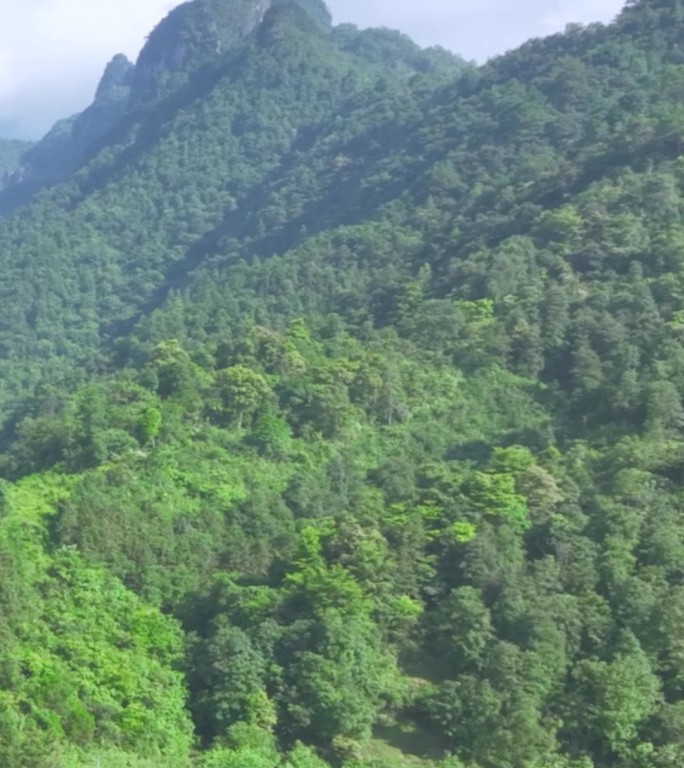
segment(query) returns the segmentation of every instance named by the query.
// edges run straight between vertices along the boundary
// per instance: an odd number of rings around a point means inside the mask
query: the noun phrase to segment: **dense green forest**
[[[0,167],[19,167],[0,195],[0,761],[4,768],[680,768],[684,759],[684,0],[635,0],[609,25],[574,26],[477,67],[440,49],[421,49],[400,33],[334,25],[321,0],[194,0],[177,8],[153,31],[135,66],[119,55],[108,66],[92,107],[58,126],[29,150],[0,143]]]

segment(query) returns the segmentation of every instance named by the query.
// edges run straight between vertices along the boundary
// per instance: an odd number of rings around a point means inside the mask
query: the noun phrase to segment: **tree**
[[[657,712],[660,699],[660,685],[645,654],[634,637],[626,636],[623,640],[624,649],[610,662],[586,659],[580,662],[573,671],[573,691],[570,698],[572,708],[565,726],[570,731],[570,740],[577,748],[602,755],[604,760],[616,756],[626,757],[638,743],[641,733],[649,718]]]
[[[236,365],[218,372],[216,376],[216,389],[220,399],[221,411],[236,421],[238,429],[242,429],[244,419],[254,413],[262,403],[266,401],[272,392],[264,376],[244,365]]]
[[[462,587],[454,590],[439,603],[437,610],[431,617],[431,632],[435,658],[444,661],[444,675],[452,678],[464,672],[481,670],[484,665],[487,651],[493,639],[494,635],[489,611],[482,601],[479,592],[471,587]]]
[[[148,407],[143,413],[140,426],[142,440],[142,444],[145,445],[152,443],[153,445],[161,429],[163,420],[162,415],[159,409],[154,407]]]

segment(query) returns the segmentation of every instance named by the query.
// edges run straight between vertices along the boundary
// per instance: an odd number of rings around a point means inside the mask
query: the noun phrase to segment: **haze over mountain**
[[[674,768],[684,764],[684,75],[684,0],[636,0],[611,25],[575,26],[477,67],[443,50],[423,49],[401,34],[334,24],[323,0],[194,0],[159,21],[135,64],[119,54],[106,67],[93,104],[31,147],[1,142],[0,249],[0,766],[11,768]]]

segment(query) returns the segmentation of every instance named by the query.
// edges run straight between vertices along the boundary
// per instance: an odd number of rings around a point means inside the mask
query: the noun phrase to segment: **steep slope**
[[[3,384],[8,426],[0,467],[2,641],[13,661],[0,676],[0,752],[9,768],[84,768],[105,759],[117,767],[286,768],[440,766],[447,768],[671,768],[684,762],[683,570],[684,198],[682,110],[684,3],[678,0],[631,1],[617,21],[535,41],[478,69],[386,32],[328,28],[303,2],[266,8],[225,2],[186,5],[151,38],[148,96],[111,131],[101,152],[72,177],[1,224]],[[218,59],[192,43],[194,30],[211,36]],[[223,38],[209,13],[236,26]],[[190,754],[187,718],[193,718],[197,751]],[[181,702],[179,627],[185,642]]]
[[[4,223],[0,230],[4,277],[2,296],[8,320],[5,352],[4,403],[13,391],[26,391],[49,369],[58,374],[61,361],[92,360],[102,341],[123,329],[141,312],[157,303],[204,255],[207,245],[218,237],[247,240],[283,218],[295,218],[300,204],[293,198],[282,211],[274,207],[268,191],[295,174],[302,203],[316,191],[296,167],[310,144],[325,141],[325,126],[337,120],[336,115],[370,104],[378,87],[410,104],[411,93],[402,76],[393,77],[374,67],[366,71],[357,58],[338,51],[331,38],[296,5],[280,4],[271,10],[244,48],[211,71],[201,70],[196,79],[149,115],[123,122],[118,138],[67,183]],[[319,171],[328,174],[335,157],[324,151]],[[27,368],[17,363],[21,357],[32,361]],[[41,372],[33,363],[42,358]]]
[[[39,190],[67,180],[72,173],[90,160],[109,143],[110,135],[118,126],[120,132],[135,122],[135,114],[178,89],[200,70],[214,68],[239,50],[241,44],[259,24],[270,7],[280,1],[248,0],[242,1],[207,0],[184,3],[176,7],[153,31],[134,66],[120,53],[107,66],[98,87],[93,104],[83,112],[58,122],[44,138],[23,155],[5,184],[7,188],[0,196],[0,215],[28,202]],[[317,0],[291,0],[293,4],[305,9],[308,17],[323,29],[330,28],[331,17],[324,3]],[[122,126],[122,118],[132,113],[132,117]]]
[[[204,67],[210,66],[235,49],[258,27],[271,7],[286,3],[303,8],[310,19],[325,29],[330,26],[331,18],[323,0],[235,0],[231,3],[224,0],[197,0],[178,5],[157,27],[150,36],[138,59],[133,80],[132,105],[155,101],[186,83],[192,74]]]
[[[79,166],[87,160],[91,153],[125,114],[129,106],[133,65],[120,53],[107,66],[96,92],[94,102],[83,112],[66,119],[58,121],[43,139],[32,145],[25,145],[22,152],[17,154],[10,174],[5,177],[5,183],[0,194],[0,214],[4,214],[29,201],[41,189],[52,186],[68,178]]]

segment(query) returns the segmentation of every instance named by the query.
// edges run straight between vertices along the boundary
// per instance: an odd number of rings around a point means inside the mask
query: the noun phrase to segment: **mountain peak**
[[[329,27],[332,21],[331,16],[323,0],[192,0],[175,8],[152,32],[137,61],[133,85],[133,98],[137,101],[151,101],[180,83],[191,73],[215,60],[228,51],[258,27],[271,7],[286,2],[293,2],[307,12],[309,16],[321,26]]]
[[[248,34],[259,24],[271,4],[270,0],[194,0],[176,7],[157,26],[150,35],[137,61],[133,87],[134,100],[150,101],[173,86],[175,82],[223,53]]]
[[[97,89],[96,94],[96,101],[107,100],[114,98],[118,98],[124,88],[129,90],[134,72],[134,66],[124,54],[116,54],[106,67]]]
[[[324,0],[274,0],[273,5],[291,3],[298,6],[307,13],[308,16],[321,27],[325,29],[330,29],[332,25],[332,16],[329,9]]]

